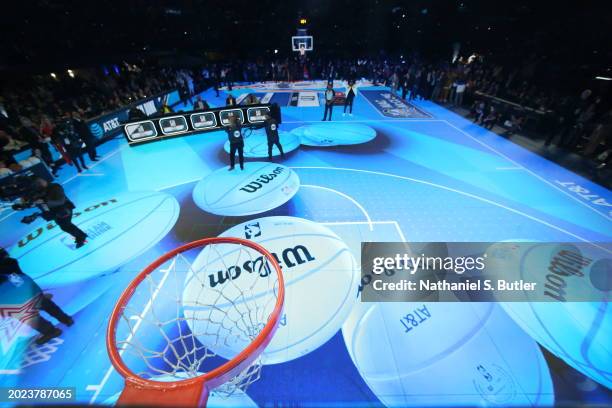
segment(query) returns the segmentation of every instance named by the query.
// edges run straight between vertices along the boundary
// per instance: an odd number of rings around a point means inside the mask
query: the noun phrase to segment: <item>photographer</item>
[[[83,246],[86,242],[87,234],[75,225],[72,221],[73,210],[75,206],[66,196],[62,187],[56,183],[51,183],[41,178],[35,178],[33,185],[33,190],[30,197],[25,200],[26,204],[33,204],[40,210],[40,214],[33,215],[41,215],[43,219],[50,221],[54,221],[61,229],[74,237],[77,249]]]
[[[267,113],[265,123],[265,129],[267,137],[268,151],[268,155],[270,162],[272,159],[272,150],[274,145],[276,145],[282,157],[284,158],[284,152],[281,144],[279,139],[278,126],[276,119],[275,119],[268,114]]]
[[[235,155],[238,151],[239,158],[239,162],[241,170],[244,170],[244,158],[243,153],[244,145],[244,141],[242,133],[242,126],[238,121],[236,116],[229,116],[229,125],[226,130],[230,144],[230,166],[229,171],[233,171],[235,164]]]
[[[43,293],[42,289],[30,277],[23,273],[16,259],[10,257],[8,253],[4,248],[0,248],[0,283],[6,290],[13,291],[30,291],[36,300],[34,307],[36,314],[24,322],[41,334],[36,340],[36,344],[41,345],[62,334],[62,330],[56,327],[47,320],[39,315],[39,310],[44,311],[59,321],[67,326],[72,326],[74,322],[73,318],[67,314],[56,304],[52,301],[50,296]]]

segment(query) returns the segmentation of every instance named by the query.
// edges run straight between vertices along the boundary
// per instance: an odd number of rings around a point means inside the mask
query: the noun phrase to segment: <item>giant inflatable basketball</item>
[[[554,401],[552,382],[547,365],[538,346],[495,303],[457,303],[393,302],[389,303],[359,303],[344,325],[342,331],[348,351],[357,369],[370,388],[383,404],[390,407],[459,406],[551,406]]]
[[[197,206],[203,210],[213,214],[229,216],[240,216],[256,214],[271,210],[282,205],[291,199],[298,191],[300,184],[299,176],[291,169],[280,164],[259,162],[247,162],[243,171],[237,167],[232,171],[228,171],[228,167],[221,168],[213,172],[197,183],[193,191],[193,199]]]
[[[612,314],[608,305],[612,287],[612,255],[598,246],[586,244],[510,243],[499,243],[486,250],[489,260],[487,264],[494,272],[499,271],[510,279],[524,279],[537,282],[536,291],[516,293],[522,301],[500,303],[510,316],[532,337],[551,352],[582,373],[607,387],[612,389],[612,350],[610,339],[612,331]],[[567,300],[588,297],[594,301],[571,302]],[[580,265],[575,268],[558,268],[554,265]]]
[[[157,192],[127,192],[92,202],[76,208],[74,213],[73,222],[88,234],[88,243],[80,249],[75,247],[74,238],[61,230],[54,222],[42,223],[15,244],[8,252],[18,260],[22,269],[44,289],[52,288],[86,280],[114,270],[159,242],[173,227],[178,217],[180,208],[176,199],[169,194]]]
[[[328,228],[308,220],[292,217],[266,217],[239,224],[224,232],[221,236],[249,239],[262,245],[278,259],[283,271],[286,293],[283,315],[276,333],[262,355],[263,364],[280,363],[295,359],[314,350],[326,342],[338,331],[355,303],[359,279],[359,268],[353,256],[344,242]],[[251,322],[265,321],[261,316],[275,302],[274,287],[269,287],[269,271],[261,266],[261,254],[244,252],[218,250],[205,247],[194,262],[192,268],[194,272],[188,276],[183,296],[183,307],[186,320],[195,336],[206,346],[224,358],[232,358],[252,341],[249,332],[257,332],[257,328],[250,328]],[[203,304],[209,299],[219,299],[213,308]]]
[[[367,125],[351,123],[319,123],[321,124],[305,125],[292,130],[291,132],[299,137],[303,145],[320,147],[346,145],[353,145],[366,143],[372,140],[376,137],[376,130]]]

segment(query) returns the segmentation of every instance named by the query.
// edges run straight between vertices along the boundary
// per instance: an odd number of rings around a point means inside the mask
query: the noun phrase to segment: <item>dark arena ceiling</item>
[[[290,53],[289,37],[294,34],[299,17],[307,18],[309,31],[314,37],[319,55],[337,56],[378,55],[382,52],[392,53],[413,52],[434,57],[450,54],[454,43],[484,54],[490,53],[520,58],[534,54],[543,55],[562,60],[569,58],[604,63],[610,56],[609,38],[612,21],[604,2],[550,2],[546,1],[434,0],[387,1],[377,0],[291,0],[177,1],[145,0],[101,1],[34,0],[22,2],[9,1],[0,17],[2,49],[1,69],[45,70],[54,66],[96,64],[135,55],[182,53],[197,56],[208,55],[217,58],[251,58],[278,50],[281,55]]]

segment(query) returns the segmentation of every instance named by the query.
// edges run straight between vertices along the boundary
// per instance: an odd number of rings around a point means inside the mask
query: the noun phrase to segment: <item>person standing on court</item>
[[[243,153],[244,145],[244,141],[242,133],[241,125],[238,121],[236,116],[229,116],[229,125],[226,130],[230,144],[230,166],[229,171],[233,170],[235,166],[235,156],[236,152],[238,152],[240,168],[244,171],[244,158]]]
[[[328,81],[327,87],[324,93],[325,105],[324,116],[322,120],[323,121],[325,121],[327,117],[328,111],[329,113],[329,119],[327,120],[331,121],[332,117],[332,112],[335,95],[335,91],[333,89],[332,83]]]
[[[53,221],[65,232],[71,235],[75,238],[76,249],[82,247],[86,242],[87,234],[72,222],[73,212],[75,206],[72,201],[67,198],[62,186],[56,183],[49,183],[44,179],[39,177],[34,180],[34,185],[37,191],[35,195],[37,198],[34,203],[41,213],[42,218],[48,221]]]
[[[54,134],[53,139],[64,148],[67,153],[70,160],[76,167],[78,173],[82,173],[82,169],[88,169],[83,158],[83,152],[82,150],[84,143],[79,134],[75,128],[74,123],[69,112],[66,112],[63,117],[54,128]]]
[[[344,105],[343,117],[344,115],[345,117],[346,113],[347,105],[349,108],[349,116],[352,116],[353,101],[357,93],[357,87],[355,81],[355,80],[350,79],[347,84],[346,95]]]
[[[86,150],[91,161],[96,161],[99,159],[96,148],[97,140],[84,120],[83,120],[78,112],[74,111],[71,115],[75,129],[85,144]]]
[[[272,158],[272,151],[274,144],[277,147],[282,157],[284,158],[284,152],[281,144],[279,139],[278,126],[276,119],[275,119],[268,114],[267,113],[265,123],[265,129],[267,137],[268,151],[268,157],[271,162]]]
[[[5,286],[9,291],[31,292],[35,300],[33,304],[35,314],[24,322],[30,326],[41,334],[35,341],[38,345],[43,344],[54,338],[58,337],[62,334],[62,330],[56,327],[50,322],[40,315],[40,309],[67,326],[72,326],[74,322],[73,318],[67,314],[43,292],[36,282],[22,271],[17,260],[11,257],[4,248],[0,248],[0,285]]]

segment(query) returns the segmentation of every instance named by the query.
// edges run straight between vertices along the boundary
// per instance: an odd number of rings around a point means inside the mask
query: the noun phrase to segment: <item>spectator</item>
[[[237,104],[236,101],[235,97],[230,93],[227,97],[225,102],[226,106],[234,106]]]
[[[482,102],[478,102],[474,105],[476,105],[474,109],[474,123],[478,124],[482,124],[485,116],[485,111],[486,107],[485,103],[481,101]]]
[[[491,130],[496,123],[498,118],[498,114],[493,106],[489,106],[489,110],[482,120],[482,123],[485,128]]]
[[[196,101],[194,107],[195,110],[206,110],[210,108],[208,104],[205,100],[202,99],[200,95],[199,94],[196,98]]]
[[[455,88],[453,101],[453,105],[459,107],[461,107],[463,103],[463,98],[466,87],[466,84],[463,78],[459,77],[454,83],[454,88]]]
[[[174,111],[167,103],[167,101],[164,101],[162,106],[161,109],[161,113],[164,114],[173,113]]]
[[[141,110],[135,107],[131,107],[128,112],[128,116],[129,120],[135,120],[146,119],[147,115]]]

